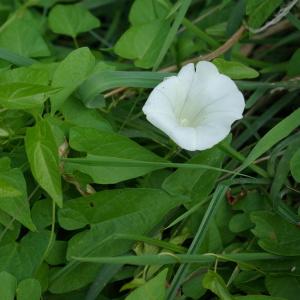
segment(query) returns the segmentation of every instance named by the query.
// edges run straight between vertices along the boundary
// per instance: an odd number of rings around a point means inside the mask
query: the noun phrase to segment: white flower
[[[230,132],[232,123],[236,120],[241,119],[245,104],[243,95],[239,90],[236,85],[229,77],[219,73],[216,67],[210,62],[202,61],[197,64],[195,69],[194,64],[188,64],[181,69],[177,76],[173,76],[166,79],[155,87],[151,93],[143,108],[143,112],[146,114],[147,120],[167,134],[172,140],[182,148],[191,151],[208,149],[224,139]]]

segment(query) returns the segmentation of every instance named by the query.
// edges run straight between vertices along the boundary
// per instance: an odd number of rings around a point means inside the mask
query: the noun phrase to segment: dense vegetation
[[[299,106],[300,70],[300,26],[298,1],[270,0],[63,0],[0,0],[0,300],[39,300],[110,300],[115,299],[138,300],[208,299],[237,300],[298,300],[300,292],[300,213],[299,209],[300,177],[300,110]],[[152,89],[165,78],[177,73],[184,64],[201,60],[212,61],[220,72],[234,80],[243,93],[246,101],[244,117],[233,125],[230,135],[214,147],[203,151],[187,151],[178,147],[169,137],[146,120],[142,108]]]

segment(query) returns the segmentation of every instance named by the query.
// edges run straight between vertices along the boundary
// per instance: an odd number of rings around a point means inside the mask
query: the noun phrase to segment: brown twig
[[[245,30],[245,27],[242,25],[226,42],[214,51],[208,54],[200,56],[187,60],[182,63],[182,65],[185,65],[189,63],[194,63],[203,60],[209,61],[217,57],[218,57],[228,51],[234,44],[238,42]],[[120,93],[123,92],[129,88],[126,87],[123,87],[112,90],[104,95],[104,98],[108,98],[115,95]],[[168,67],[159,70],[159,72],[172,72],[177,70],[177,65],[173,65]]]
[[[245,27],[242,25],[226,42],[214,51],[208,54],[199,56],[185,61],[181,65],[185,65],[189,63],[195,63],[199,61],[205,60],[208,61],[213,60],[213,59],[218,57],[226,52],[235,44],[236,44],[241,37],[245,30]],[[171,72],[176,70],[178,66],[174,65],[160,70],[162,72]]]

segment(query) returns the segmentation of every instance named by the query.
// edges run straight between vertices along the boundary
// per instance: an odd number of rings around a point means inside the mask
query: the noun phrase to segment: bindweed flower
[[[177,144],[182,148],[191,151],[208,149],[224,139],[230,132],[232,123],[241,118],[245,105],[243,94],[239,90],[236,85],[229,77],[219,73],[216,67],[210,62],[202,61],[197,64],[195,69],[194,64],[188,64],[181,69],[177,76],[173,76],[166,79],[154,88],[144,106],[143,111],[146,115],[148,121],[164,132]]]

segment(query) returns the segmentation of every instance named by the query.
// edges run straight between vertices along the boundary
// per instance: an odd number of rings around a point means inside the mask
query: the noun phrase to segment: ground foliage
[[[60,300],[67,299],[106,300],[110,299],[145,300],[183,299],[288,300],[300,299],[300,235],[299,222],[300,142],[299,127],[300,123],[299,96],[300,55],[299,44],[300,32],[299,3],[289,11],[279,11],[295,1],[273,0],[86,0],[79,1],[38,0],[0,0],[0,299],[5,300]],[[201,59],[212,60],[220,71],[235,80],[245,95],[246,107],[244,118],[235,124],[230,136],[212,149],[192,153],[180,149],[162,133],[147,122],[141,110],[151,88],[187,61],[197,62]],[[277,16],[281,14],[271,26],[265,26]]]

